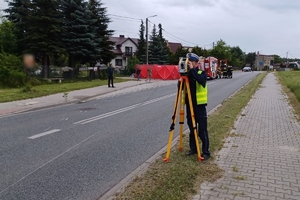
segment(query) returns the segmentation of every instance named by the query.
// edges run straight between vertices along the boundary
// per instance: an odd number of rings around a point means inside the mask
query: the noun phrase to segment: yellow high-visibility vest
[[[207,104],[208,100],[208,91],[207,82],[204,88],[201,84],[200,85],[197,81],[196,83],[196,95],[197,105]],[[200,74],[203,72],[200,70],[199,69],[198,74]]]

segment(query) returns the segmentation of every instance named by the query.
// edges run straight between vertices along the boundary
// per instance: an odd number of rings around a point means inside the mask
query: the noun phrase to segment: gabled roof
[[[129,38],[121,37],[109,37],[109,40],[113,42],[117,45],[121,45],[128,40],[130,40],[136,45],[138,45],[138,40],[137,38],[133,38],[127,37]]]
[[[113,42],[117,45],[122,45],[120,44],[124,43],[125,40],[126,42],[127,38],[121,37],[109,37],[109,40]]]
[[[175,53],[180,46],[182,46],[181,43],[179,43],[167,42],[171,52]]]

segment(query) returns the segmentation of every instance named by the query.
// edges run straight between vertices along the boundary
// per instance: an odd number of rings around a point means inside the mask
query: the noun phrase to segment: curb
[[[107,94],[121,90],[127,88],[135,87],[140,85],[147,84],[142,82],[138,84],[126,87],[116,89],[116,90],[105,92],[103,93],[90,96],[74,100],[66,101],[68,102],[63,102],[55,104],[42,106],[38,107],[26,108],[22,110],[16,111],[14,111],[10,113],[4,114],[0,114],[0,118],[7,117],[16,114],[28,113],[26,112],[41,110],[50,108],[57,107],[79,103],[84,103],[93,98]],[[54,93],[56,94],[60,94],[61,92],[59,93]],[[72,90],[75,91],[79,91],[77,90]],[[87,88],[85,89],[89,89],[91,88]],[[42,96],[40,97],[44,97],[46,96]],[[29,99],[25,99],[23,100],[27,100]],[[9,102],[4,102],[7,103]],[[70,92],[72,92],[71,90]],[[39,98],[38,96],[37,98]]]

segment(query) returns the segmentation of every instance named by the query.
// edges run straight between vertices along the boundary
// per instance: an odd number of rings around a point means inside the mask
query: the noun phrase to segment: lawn
[[[288,95],[289,99],[289,103],[293,106],[294,110],[299,117],[300,115],[300,71],[280,71],[276,73],[276,74],[279,79],[280,82],[283,86],[283,88],[286,94]],[[299,119],[300,121],[300,118],[298,118]]]
[[[94,80],[90,81],[80,81],[68,82],[56,83],[52,83],[35,86],[30,87],[14,88],[0,88],[0,103],[13,101],[27,99],[44,96],[57,93],[73,91],[74,90],[78,90],[82,89],[95,87],[103,85],[107,85],[107,80]],[[130,79],[115,78],[114,83],[129,81]]]

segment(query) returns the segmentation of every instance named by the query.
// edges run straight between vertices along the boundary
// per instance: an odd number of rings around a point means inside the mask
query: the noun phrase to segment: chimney
[[[124,38],[124,35],[119,35],[120,38]]]

